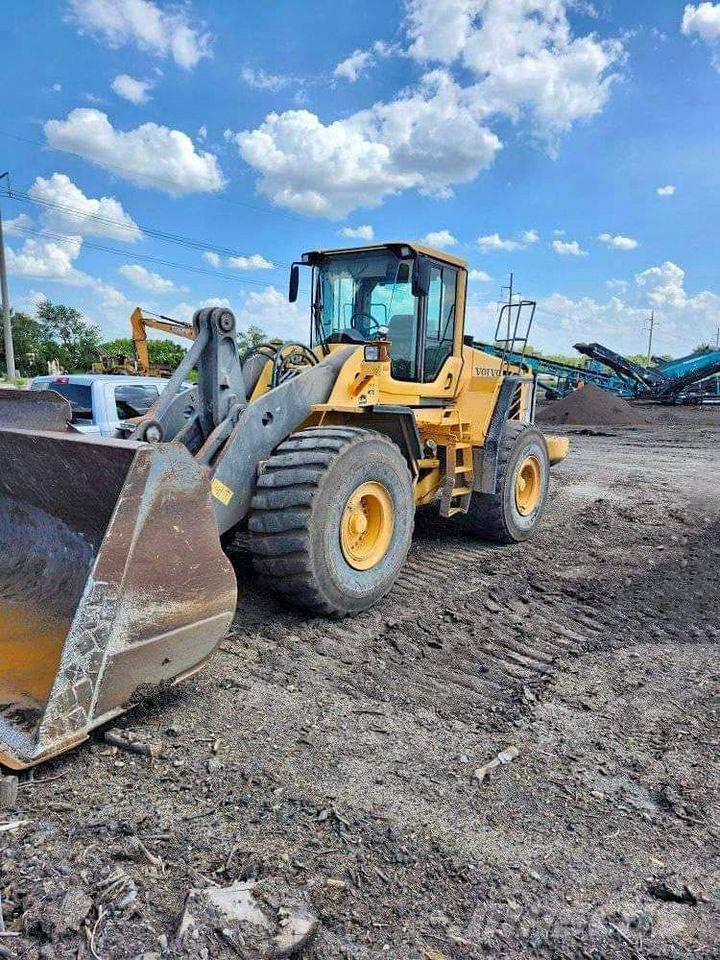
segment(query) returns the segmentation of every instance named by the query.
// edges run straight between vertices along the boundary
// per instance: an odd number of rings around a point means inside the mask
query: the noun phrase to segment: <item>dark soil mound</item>
[[[646,423],[645,418],[627,401],[591,384],[576,390],[561,400],[544,405],[538,409],[537,420],[543,423],[588,425],[637,425]]]

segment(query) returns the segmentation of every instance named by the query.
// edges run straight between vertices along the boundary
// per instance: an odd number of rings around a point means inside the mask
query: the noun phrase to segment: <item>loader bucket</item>
[[[224,635],[235,611],[237,587],[233,570],[222,551],[207,480],[201,468],[181,444],[154,445],[12,426],[4,418],[0,434],[0,763],[19,770],[64,751],[87,738],[89,730],[121,712],[155,686],[175,682],[198,669]]]

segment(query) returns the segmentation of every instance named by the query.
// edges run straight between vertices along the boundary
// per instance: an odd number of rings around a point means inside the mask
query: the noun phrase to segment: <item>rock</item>
[[[177,937],[180,944],[189,937],[198,940],[214,932],[237,952],[251,960],[268,960],[293,956],[314,938],[320,922],[296,894],[271,881],[239,881],[226,888],[214,887],[190,890]]]
[[[658,880],[654,880],[649,883],[647,889],[649,894],[656,899],[667,902],[674,902],[696,906],[698,901],[697,897],[688,884],[681,879],[674,875],[668,875]]]
[[[26,932],[33,933],[40,930],[53,942],[80,930],[93,907],[93,901],[81,886],[68,888],[63,895],[49,896],[38,900],[36,905],[23,916],[23,926]]]
[[[0,808],[11,808],[16,806],[18,794],[18,776],[0,776]]]

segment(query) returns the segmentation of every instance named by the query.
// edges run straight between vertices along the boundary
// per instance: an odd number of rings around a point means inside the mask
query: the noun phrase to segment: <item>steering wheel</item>
[[[350,327],[358,330],[365,339],[370,339],[373,333],[379,331],[381,325],[378,320],[369,313],[360,311],[352,315],[350,322]],[[363,324],[356,324],[355,320],[362,320]]]
[[[278,346],[274,355],[271,385],[274,388],[286,380],[298,375],[301,367],[317,365],[318,360],[314,353],[304,344],[292,341],[286,341]]]

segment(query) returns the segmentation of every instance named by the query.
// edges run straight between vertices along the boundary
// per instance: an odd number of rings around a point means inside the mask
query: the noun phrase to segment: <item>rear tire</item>
[[[466,519],[469,530],[478,537],[500,543],[522,542],[534,535],[546,506],[550,467],[548,451],[544,436],[536,427],[513,421],[507,421],[499,444],[497,487],[495,495],[473,492]]]
[[[266,461],[253,498],[249,520],[250,546],[255,568],[263,583],[290,601],[312,611],[340,617],[365,610],[389,592],[406,559],[411,544],[414,522],[414,502],[412,480],[404,455],[387,437],[374,431],[340,426],[311,428],[288,437]],[[354,524],[364,527],[348,545],[348,516],[355,510]]]

